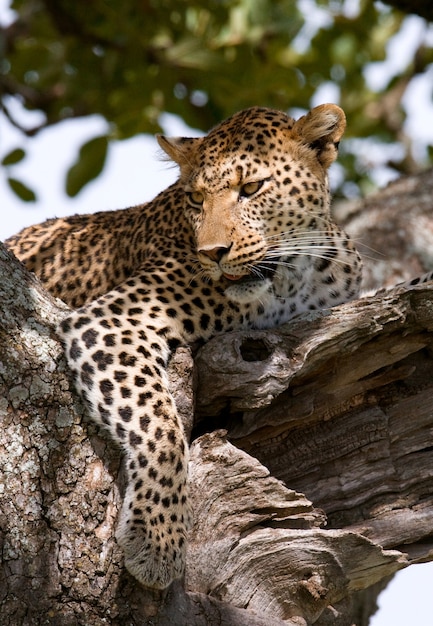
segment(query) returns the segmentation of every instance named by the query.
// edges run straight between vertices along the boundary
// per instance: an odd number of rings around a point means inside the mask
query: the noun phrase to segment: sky
[[[158,144],[152,136],[144,135],[121,142],[110,143],[107,160],[103,175],[95,181],[88,184],[76,198],[68,198],[64,192],[65,174],[77,157],[80,145],[85,141],[105,132],[108,125],[103,118],[95,115],[87,118],[66,121],[44,130],[35,139],[27,140],[0,115],[0,158],[15,148],[21,146],[27,151],[27,156],[22,162],[10,168],[10,174],[22,181],[37,193],[38,199],[37,203],[22,203],[10,190],[6,181],[7,171],[0,172],[0,239],[4,239],[30,224],[40,222],[49,217],[58,217],[72,214],[113,209],[135,205],[151,199],[176,179],[177,169],[163,160]],[[179,118],[166,114],[160,120],[165,133],[171,135],[196,134],[200,133],[187,128]],[[38,121],[33,115],[24,114],[19,104],[10,102],[16,117],[22,119],[30,127]]]
[[[38,193],[38,202],[34,204],[21,203],[10,191],[6,182],[6,172],[0,172],[0,241],[28,225],[40,222],[47,218],[130,206],[149,200],[176,179],[177,170],[161,159],[158,145],[153,137],[143,135],[126,141],[114,143],[110,146],[103,175],[89,185],[73,200],[64,194],[64,176],[68,168],[74,161],[83,142],[106,131],[108,125],[102,117],[94,116],[85,119],[65,121],[41,132],[35,139],[27,140],[0,115],[0,158],[16,147],[23,147],[29,152],[24,161],[13,168],[10,173],[22,180]],[[413,565],[399,573],[379,598],[379,610],[370,622],[370,626],[433,626],[433,564]],[[419,136],[419,150],[423,150],[426,141],[433,142],[433,105],[431,99],[431,87],[433,80],[433,68],[423,81],[417,81],[407,96],[406,109],[413,112],[408,119],[413,136]],[[167,135],[197,136],[201,133],[185,126],[179,118],[165,114],[160,121]],[[29,127],[41,120],[20,110],[19,103],[14,103],[14,113]],[[424,26],[416,19],[410,19],[407,28],[412,37],[420,37]],[[371,68],[370,81],[380,81],[380,68]],[[0,21],[5,14],[8,0],[0,0]],[[418,108],[424,102],[421,116]]]

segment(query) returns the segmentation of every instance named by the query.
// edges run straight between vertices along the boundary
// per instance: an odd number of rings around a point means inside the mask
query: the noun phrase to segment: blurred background
[[[130,206],[150,199],[175,179],[177,171],[159,159],[154,133],[197,136],[237,110],[256,104],[282,109],[297,117],[321,102],[336,102],[346,111],[348,126],[337,163],[332,167],[331,178],[334,196],[339,199],[362,197],[401,175],[418,172],[433,165],[433,3],[429,0],[393,0],[386,3],[363,0],[139,0],[75,0],[0,0],[0,239],[4,239],[25,226],[55,216]],[[371,626],[431,625],[433,609],[430,593],[433,565],[418,565],[399,574],[379,599],[381,608],[371,622]]]
[[[417,171],[431,164],[433,137],[433,26],[426,20],[433,19],[433,6],[430,0],[392,0],[387,4],[365,0],[194,0],[143,0],[75,2],[64,0],[0,0],[1,15],[0,66],[0,97],[3,126],[8,123],[19,132],[11,145],[0,144],[0,159],[3,165],[2,198],[6,202],[14,195],[31,204],[42,198],[42,181],[33,178],[23,169],[34,152],[34,141],[51,128],[56,136],[67,120],[84,120],[88,131],[74,130],[81,135],[78,143],[61,142],[44,157],[46,177],[59,158],[64,159],[60,180],[66,197],[75,198],[90,182],[102,174],[115,144],[163,130],[167,114],[179,117],[188,127],[204,132],[239,109],[258,104],[283,109],[297,116],[316,104],[328,101],[342,105],[349,122],[338,165],[333,170],[334,195],[355,198],[400,175]],[[407,4],[417,15],[395,10]]]

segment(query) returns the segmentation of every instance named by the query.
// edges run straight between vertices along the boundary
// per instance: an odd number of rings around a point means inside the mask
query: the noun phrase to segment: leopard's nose
[[[203,248],[199,250],[200,253],[209,257],[209,258],[217,263],[221,260],[223,256],[229,252],[230,248],[220,246],[222,247],[218,247],[208,248],[210,249]]]

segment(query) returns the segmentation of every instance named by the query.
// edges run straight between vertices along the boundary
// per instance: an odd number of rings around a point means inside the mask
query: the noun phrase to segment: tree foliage
[[[206,130],[235,111],[254,104],[270,106],[286,110],[307,108],[326,93],[344,108],[349,120],[348,138],[369,138],[369,146],[387,143],[395,146],[387,162],[397,171],[413,171],[419,164],[414,164],[410,141],[402,132],[405,113],[401,106],[401,97],[413,77],[426,71],[433,60],[433,47],[423,37],[414,55],[409,55],[405,66],[390,73],[380,88],[373,89],[366,77],[366,68],[385,59],[390,38],[400,31],[405,16],[389,7],[366,0],[236,0],[163,0],[71,2],[64,0],[15,0],[11,5],[16,14],[11,23],[2,29],[3,58],[0,62],[0,95],[3,112],[13,124],[19,125],[10,106],[12,98],[18,98],[26,109],[42,111],[44,122],[23,132],[32,137],[43,128],[68,118],[100,114],[110,123],[108,134],[83,147],[76,163],[66,177],[66,192],[73,196],[103,169],[107,142],[159,130],[161,112],[177,113],[190,126]],[[359,143],[348,141],[342,156],[345,178],[365,187],[374,158],[360,156]],[[3,155],[10,174],[10,185],[22,199],[31,200],[31,190],[25,190],[13,176],[13,155]]]

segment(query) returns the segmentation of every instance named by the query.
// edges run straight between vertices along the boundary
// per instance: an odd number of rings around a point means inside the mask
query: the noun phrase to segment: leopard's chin
[[[224,293],[230,300],[241,304],[258,300],[271,288],[272,282],[277,266],[276,264],[268,268],[261,267],[255,274],[250,273],[238,276],[224,273],[223,276],[229,284]]]
[[[224,291],[226,297],[230,300],[236,303],[242,304],[259,300],[268,292],[272,284],[271,278],[266,278],[256,279],[249,276],[239,280],[238,280],[228,287]]]

